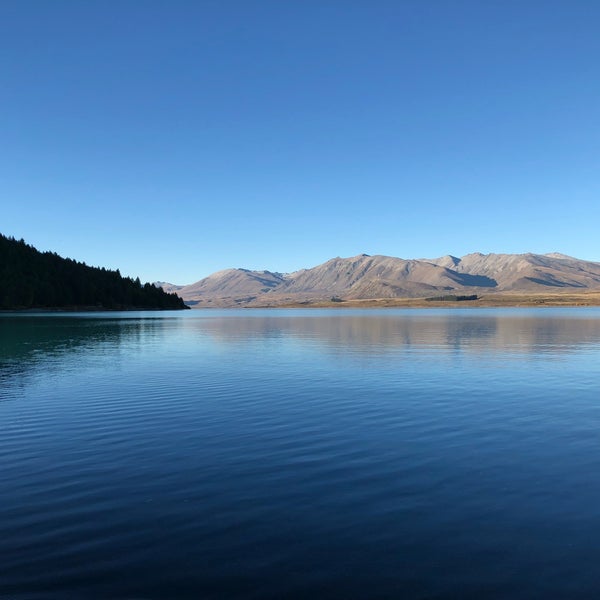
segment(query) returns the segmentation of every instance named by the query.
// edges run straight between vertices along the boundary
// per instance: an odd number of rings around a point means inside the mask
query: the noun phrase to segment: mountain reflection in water
[[[27,600],[38,598],[391,598],[593,598],[599,596],[600,472],[600,309],[312,310],[214,310],[167,313],[0,315],[0,598]]]

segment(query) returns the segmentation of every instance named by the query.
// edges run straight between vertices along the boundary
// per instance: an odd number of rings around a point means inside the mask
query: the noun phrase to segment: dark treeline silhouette
[[[148,283],[142,285],[140,280],[121,276],[120,272],[94,267],[69,259],[63,258],[52,252],[41,252],[22,241],[0,234],[0,309],[47,308],[152,309],[180,309],[187,308],[180,297]]]
[[[442,296],[430,297],[424,299],[427,301],[473,301],[479,299],[478,295],[443,295]]]

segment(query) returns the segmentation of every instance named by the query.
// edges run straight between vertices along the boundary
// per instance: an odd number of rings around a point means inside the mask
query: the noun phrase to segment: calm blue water
[[[267,310],[0,316],[0,597],[13,600],[51,598],[345,598],[600,598],[600,309],[526,310]]]

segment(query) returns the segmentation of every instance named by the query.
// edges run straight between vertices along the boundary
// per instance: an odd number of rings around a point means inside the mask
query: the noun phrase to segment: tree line
[[[445,295],[425,298],[426,301],[453,301],[451,302],[460,301],[473,301],[479,299],[479,295],[473,294],[475,295]]]
[[[91,267],[68,258],[64,258],[53,252],[41,252],[20,240],[0,234],[0,309],[49,308],[148,309],[179,309],[188,308],[177,294],[169,293],[149,283],[142,284],[138,278],[123,277],[118,270],[114,271],[96,267]]]

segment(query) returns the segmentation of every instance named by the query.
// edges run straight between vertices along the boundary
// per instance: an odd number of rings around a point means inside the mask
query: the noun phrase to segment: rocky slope
[[[432,261],[436,264],[446,266],[451,264],[450,268],[460,273],[475,274],[490,277],[496,281],[498,290],[523,291],[534,291],[549,287],[562,288],[600,289],[600,263],[584,261],[556,253],[541,255],[531,253],[514,255],[508,254],[487,254],[473,253],[460,258],[448,256]]]

